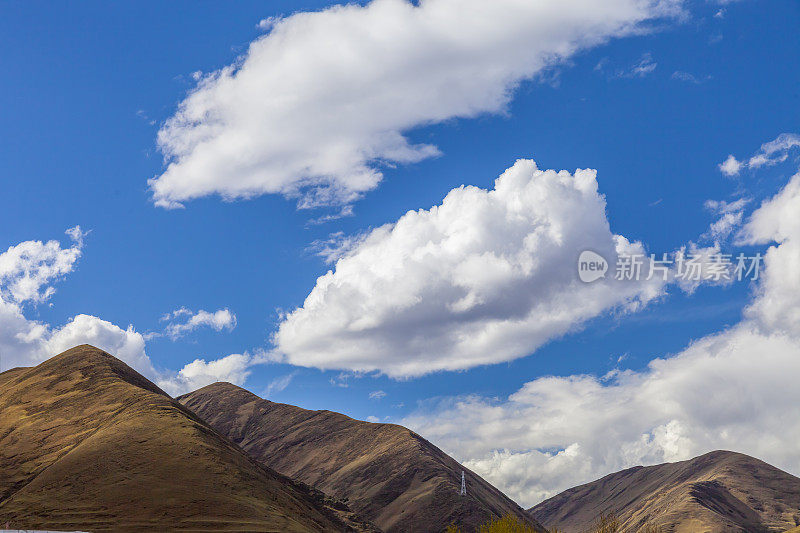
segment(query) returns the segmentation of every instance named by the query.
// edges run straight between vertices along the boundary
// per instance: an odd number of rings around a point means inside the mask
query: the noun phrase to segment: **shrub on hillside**
[[[478,533],[538,533],[536,529],[522,522],[515,517],[508,515],[501,518],[497,518],[493,519],[487,523],[480,526]],[[461,528],[452,525],[447,528],[446,533],[465,533]]]
[[[613,513],[609,514],[602,514],[598,517],[590,530],[593,533],[617,533],[620,529],[620,522]]]
[[[496,518],[487,523],[480,526],[478,533],[537,533],[535,529],[529,525],[525,524],[515,517],[508,515],[502,518]],[[610,514],[601,514],[595,521],[589,529],[589,533],[618,533],[621,529],[621,521],[612,513]],[[663,533],[662,528],[648,524],[639,529],[638,533]],[[466,533],[465,531],[454,525],[447,527],[446,533]],[[548,530],[549,533],[563,533],[556,526]]]

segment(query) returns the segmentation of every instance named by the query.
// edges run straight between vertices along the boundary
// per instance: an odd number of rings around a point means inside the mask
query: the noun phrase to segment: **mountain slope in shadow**
[[[18,368],[0,374],[0,524],[9,522],[14,528],[97,531],[343,531],[348,528],[320,500],[318,495],[252,460],[247,454],[127,365],[98,349],[84,344],[61,354],[33,368]]]
[[[442,532],[452,523],[472,532],[494,516],[513,515],[540,531],[545,530],[516,504],[487,482],[461,465],[423,438],[402,426],[358,421],[332,411],[312,411],[289,405],[270,402],[230,383],[216,383],[177,399],[264,464],[283,474],[302,481],[338,498],[346,498],[354,510],[387,532]],[[459,496],[462,470],[466,473],[467,496]]]
[[[715,451],[687,461],[627,469],[604,477],[596,481],[570,489],[533,507],[530,511],[535,518],[550,527],[556,526],[567,533],[581,533],[601,514],[614,513],[622,523],[622,532],[635,532],[645,524],[660,526],[664,532],[688,533],[701,531],[709,533],[738,532],[756,533],[786,531],[800,524],[800,479],[757,459],[735,452]]]

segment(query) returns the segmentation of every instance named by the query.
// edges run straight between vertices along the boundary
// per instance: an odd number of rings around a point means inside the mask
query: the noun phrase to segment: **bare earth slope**
[[[582,532],[601,513],[615,513],[623,523],[623,532],[634,532],[645,523],[661,526],[665,532],[738,532],[757,533],[771,531],[785,531],[800,524],[800,479],[757,459],[742,454],[725,451],[715,451],[690,460],[647,467],[637,467],[614,473],[594,482],[570,489],[534,507],[530,511],[538,520],[550,527],[556,526],[567,533]]]
[[[31,369],[13,369],[0,375],[0,525],[8,521],[14,528],[98,531],[341,531],[346,528],[308,491],[258,463],[154,385],[120,361],[93,347],[84,345],[69,350]]]
[[[535,527],[541,528],[516,504],[480,477],[466,469],[429,442],[402,426],[361,422],[331,411],[313,411],[265,400],[229,383],[216,383],[177,399],[260,461],[281,473],[309,484],[335,497],[348,499],[354,510],[388,532],[441,532],[451,523],[472,531],[492,517],[513,514]],[[468,496],[459,496],[462,469],[466,472]]]

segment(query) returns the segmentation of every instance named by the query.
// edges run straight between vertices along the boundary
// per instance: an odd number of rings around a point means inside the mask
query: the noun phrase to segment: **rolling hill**
[[[703,532],[707,533],[740,532],[754,533],[786,531],[800,524],[800,479],[757,459],[738,453],[723,451],[715,451],[690,460],[647,467],[635,467],[611,474],[593,482],[570,489],[541,503],[530,510],[535,518],[549,527],[555,526],[567,533],[583,533],[599,514],[614,513],[622,523],[622,532],[635,532],[645,524],[660,526],[664,532],[688,533]]]
[[[108,531],[343,531],[349,529],[316,491],[300,485],[252,460],[247,454],[145,378],[110,355],[86,344],[63,353],[33,368],[18,368],[0,374],[0,525],[8,521],[13,528],[60,530]]]
[[[420,436],[402,426],[358,421],[331,411],[312,411],[289,405],[270,402],[230,383],[216,383],[177,399],[264,464],[283,474],[302,481],[338,498],[348,498],[351,508],[387,532],[441,532],[452,523],[471,531],[494,516],[513,515],[541,531],[545,531],[516,504],[487,482],[461,465]],[[467,497],[459,496],[462,470],[466,473]]]

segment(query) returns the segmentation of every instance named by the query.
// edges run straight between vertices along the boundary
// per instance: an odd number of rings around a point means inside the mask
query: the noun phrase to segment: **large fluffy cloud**
[[[677,13],[680,0],[491,0],[425,0],[415,3],[405,0],[375,0],[366,5],[335,6],[318,12],[302,12],[268,22],[269,33],[254,41],[238,62],[203,77],[159,132],[158,143],[168,167],[149,183],[157,206],[174,207],[194,198],[214,194],[230,199],[273,193],[302,198],[302,206],[348,202],[378,185],[383,165],[418,161],[439,153],[435,146],[412,143],[405,134],[415,127],[454,118],[502,111],[519,83],[583,49],[642,29],[642,23]]]
[[[797,173],[779,195],[766,202],[752,216],[739,237],[741,241],[750,244],[765,244],[773,241],[778,243],[767,250],[764,260],[766,268],[758,290],[757,297],[746,310],[747,317],[759,325],[763,331],[791,334],[800,337],[800,173]]]
[[[643,372],[615,372],[601,378],[591,376],[543,377],[528,383],[505,400],[476,397],[455,398],[421,410],[404,422],[435,441],[525,505],[531,505],[563,489],[633,465],[685,459],[715,448],[733,449],[757,456],[793,472],[800,472],[800,455],[796,444],[800,438],[800,390],[795,381],[800,372],[800,232],[800,173],[778,194],[753,213],[739,236],[740,242],[757,243],[776,242],[766,253],[765,270],[743,321],[729,330],[698,340],[674,357],[654,359]]]
[[[617,255],[644,253],[640,245],[610,232],[603,196],[599,194],[595,170],[578,170],[574,173],[539,170],[532,160],[520,160],[498,178],[492,191],[470,186],[453,189],[441,204],[428,210],[410,211],[393,224],[376,229],[361,238],[336,262],[335,269],[320,277],[302,306],[285,317],[273,339],[278,350],[292,364],[329,369],[339,368],[360,371],[380,371],[394,377],[414,376],[437,370],[455,370],[505,361],[528,355],[544,343],[569,331],[580,323],[613,308],[633,309],[661,294],[665,282],[657,276],[648,281],[615,281],[613,269]],[[587,248],[603,255],[612,265],[607,277],[589,284],[581,282],[576,273],[578,256]]]

